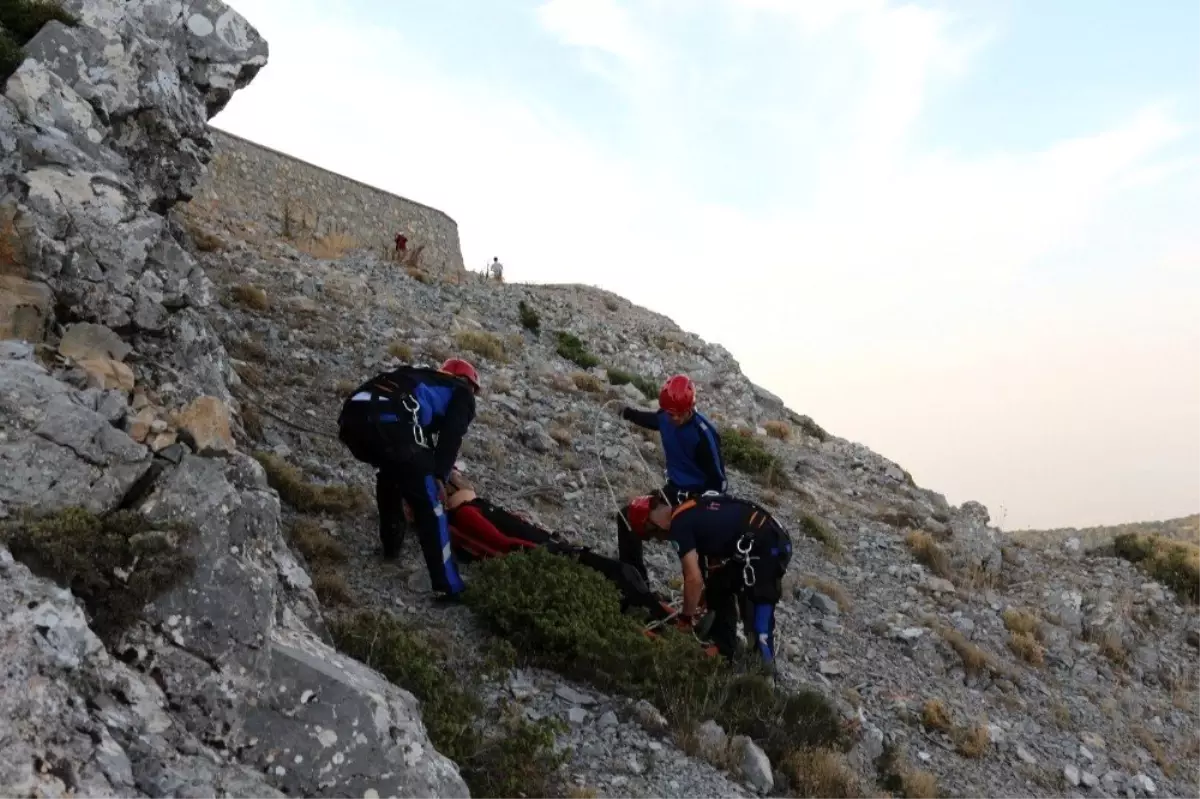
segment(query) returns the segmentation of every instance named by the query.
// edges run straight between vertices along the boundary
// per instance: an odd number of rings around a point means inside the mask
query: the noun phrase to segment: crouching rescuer
[[[650,535],[666,537],[679,556],[684,580],[682,614],[685,622],[695,623],[702,595],[713,618],[708,636],[723,655],[731,659],[736,655],[738,621],[740,616],[747,640],[768,668],[773,668],[775,657],[775,608],[782,596],[782,581],[791,560],[792,544],[789,534],[771,514],[753,502],[724,495],[690,499],[673,509],[657,497],[651,498],[648,518]]]
[[[452,551],[450,532],[444,505],[446,486],[463,439],[476,413],[475,398],[480,388],[479,376],[470,362],[452,357],[436,369],[407,365],[374,377],[355,390],[344,402],[339,419],[339,438],[359,461],[375,466],[380,538],[385,559],[398,557],[406,530],[404,504],[409,504],[434,591],[446,599],[457,599],[464,588]]]

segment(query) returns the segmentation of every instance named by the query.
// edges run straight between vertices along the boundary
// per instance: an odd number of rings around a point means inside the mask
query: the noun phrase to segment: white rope
[[[622,402],[618,399],[611,399],[600,405],[593,419],[593,427],[596,443],[596,457],[602,477],[609,492],[614,507],[621,518],[625,521],[626,525],[631,526],[628,517],[625,513],[625,509],[618,500],[614,489],[609,479],[603,461],[603,447],[600,440],[599,433],[601,427],[598,421],[601,413],[611,404]],[[647,473],[653,475],[654,473],[641,455],[639,447],[635,445],[634,450]],[[632,431],[627,428],[627,432],[632,436]]]

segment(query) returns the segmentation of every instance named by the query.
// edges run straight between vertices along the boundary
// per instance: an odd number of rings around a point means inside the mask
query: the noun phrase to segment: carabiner
[[[744,557],[748,556],[753,549],[754,539],[750,536],[745,534],[736,542],[736,549],[738,553]]]
[[[746,588],[751,587],[756,583],[756,574],[752,565],[748,560],[745,565],[743,571],[743,582]]]

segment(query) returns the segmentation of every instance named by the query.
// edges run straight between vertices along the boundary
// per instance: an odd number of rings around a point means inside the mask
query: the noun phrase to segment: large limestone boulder
[[[113,425],[114,417],[123,417],[122,400],[97,391],[81,392],[53,378],[44,367],[31,359],[31,350],[0,353],[0,518],[9,514],[11,510],[26,505],[48,510],[79,504],[97,513],[114,509],[150,467],[150,452]]]

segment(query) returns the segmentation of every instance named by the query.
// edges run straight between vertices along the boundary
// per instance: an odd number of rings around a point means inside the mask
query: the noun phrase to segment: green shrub
[[[599,359],[588,351],[583,343],[577,336],[565,331],[558,331],[556,335],[557,341],[556,352],[562,357],[585,369],[591,368],[599,365]]]
[[[196,560],[183,549],[194,534],[193,528],[179,524],[155,525],[134,511],[118,511],[101,517],[81,508],[69,508],[55,513],[39,517],[29,516],[0,525],[0,536],[15,557],[36,573],[51,578],[70,589],[85,605],[97,633],[109,641],[140,617],[145,605],[192,572]]]
[[[6,32],[0,31],[0,78],[6,79],[14,73],[26,57],[22,46],[15,41]]]
[[[841,547],[840,542],[824,521],[811,513],[803,512],[800,519],[800,531],[806,536],[819,541],[834,551],[838,551]]]
[[[721,448],[724,459],[728,465],[755,477],[760,482],[769,487],[790,487],[791,483],[786,471],[778,458],[767,450],[762,440],[751,431],[738,429],[721,430]]]
[[[540,317],[538,313],[521,300],[518,306],[520,324],[526,329],[528,329],[536,335],[540,335]]]
[[[448,664],[446,656],[426,637],[387,612],[369,611],[334,619],[329,628],[339,650],[377,670],[390,681],[414,694],[420,700],[422,720],[436,749],[457,763],[473,797],[542,797],[555,795],[552,777],[565,758],[552,750],[559,724],[552,720],[530,723],[510,707],[502,708],[498,718],[488,718],[483,700],[469,687],[478,683],[475,679],[463,680]],[[493,730],[485,735],[483,726]]]
[[[269,485],[278,491],[282,500],[302,513],[325,513],[333,515],[353,515],[367,508],[369,501],[367,493],[359,487],[342,484],[322,485],[307,480],[301,471],[273,453],[258,452],[253,455],[265,469]]]
[[[610,366],[607,370],[609,382],[615,386],[631,384],[638,388],[647,399],[656,399],[659,394],[659,386],[651,379],[641,375]]]
[[[700,722],[715,718],[729,733],[750,735],[775,759],[797,747],[839,744],[843,738],[836,711],[821,694],[810,690],[792,694],[776,690],[761,674],[737,674],[723,659],[706,656],[693,637],[669,630],[654,640],[644,635],[640,624],[621,613],[619,596],[614,586],[597,572],[568,559],[538,549],[480,563],[466,601],[491,630],[511,641],[517,653],[529,664],[555,670],[571,678],[588,682],[600,689],[651,702],[666,716],[681,736],[687,736]]]
[[[1116,555],[1138,564],[1154,578],[1174,590],[1181,598],[1193,602],[1200,600],[1200,547],[1190,542],[1176,540],[1155,534],[1124,533],[1114,539],[1113,548]]]

